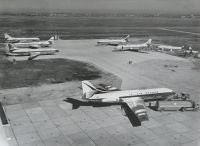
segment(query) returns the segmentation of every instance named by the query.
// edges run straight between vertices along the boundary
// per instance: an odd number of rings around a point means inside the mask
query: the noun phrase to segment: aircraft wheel
[[[164,110],[164,108],[159,109],[160,112],[163,112]]]
[[[186,108],[182,108],[180,109],[182,112],[186,111]]]

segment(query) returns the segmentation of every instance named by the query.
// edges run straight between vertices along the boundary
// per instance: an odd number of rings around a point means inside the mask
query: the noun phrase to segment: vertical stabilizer
[[[149,39],[145,44],[149,46],[151,45],[152,41],[152,39]]]
[[[86,81],[82,81],[82,88],[83,94],[85,97],[86,98],[90,98],[95,91],[97,90],[90,82]]]
[[[4,38],[7,39],[13,38],[10,36],[6,33],[4,33]]]
[[[50,44],[54,44],[54,40],[55,40],[53,35],[48,41]]]
[[[129,39],[130,35],[128,35],[123,39],[127,41],[125,42],[128,42],[128,37]]]

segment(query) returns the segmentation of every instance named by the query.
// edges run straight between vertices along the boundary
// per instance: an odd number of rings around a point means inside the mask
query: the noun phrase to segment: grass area
[[[149,17],[131,17],[127,16],[121,17],[77,17],[72,16],[68,17],[62,16],[53,16],[49,17],[43,16],[36,16],[32,17],[28,16],[13,15],[8,15],[4,16],[0,15],[0,28],[1,26],[0,34],[7,32],[11,35],[16,37],[20,37],[24,36],[27,37],[31,37],[36,36],[42,39],[48,39],[52,34],[57,34],[63,39],[78,39],[85,38],[89,39],[94,38],[117,37],[121,37],[124,35],[130,34],[132,37],[155,36],[185,36],[189,37],[188,34],[185,34],[168,31],[161,30],[157,29],[160,27],[164,27],[176,29],[186,30],[194,32],[199,32],[199,28],[200,20],[198,19],[189,19],[171,18]],[[0,35],[0,39],[3,39],[3,35]]]
[[[4,41],[3,40],[3,33],[8,32],[11,36],[18,37],[40,37],[40,39],[45,40],[50,38],[50,36],[55,34],[59,35],[61,39],[83,39],[106,38],[110,38],[108,37],[116,38],[116,37],[120,38],[129,34],[133,39],[137,38],[141,38],[145,37],[145,42],[147,38],[152,38],[154,43],[179,46],[191,46],[195,50],[199,50],[200,46],[199,42],[200,40],[200,36],[163,30],[158,28],[167,28],[198,33],[200,30],[199,23],[200,25],[200,19],[188,19],[172,18],[150,17],[132,17],[126,16],[120,17],[89,17],[91,16],[85,17],[67,16],[44,16],[40,15],[36,16],[14,15],[4,15],[6,16],[0,14],[0,42]]]
[[[42,59],[44,60],[22,61],[17,61],[16,64],[12,64],[11,62],[7,61],[1,61],[0,66],[0,89],[13,88],[32,86],[43,84],[60,83],[68,81],[74,81],[89,80],[99,78],[101,77],[105,74],[93,66],[89,64],[81,62],[65,59]]]

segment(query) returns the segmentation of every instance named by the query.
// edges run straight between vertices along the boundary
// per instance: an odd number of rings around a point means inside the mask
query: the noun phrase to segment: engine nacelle
[[[141,122],[146,121],[148,121],[148,118],[147,111],[144,105],[139,105],[137,106],[132,108],[132,110],[133,110],[135,114]]]
[[[142,98],[138,97],[134,97],[132,98],[124,98],[123,101],[126,102],[131,109],[135,114],[141,122],[150,120],[148,118],[147,111],[145,107],[144,100]],[[122,108],[123,110],[123,107]]]

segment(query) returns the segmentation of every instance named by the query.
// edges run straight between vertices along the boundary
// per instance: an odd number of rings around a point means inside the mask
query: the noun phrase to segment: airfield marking
[[[186,31],[176,30],[165,28],[158,28],[161,30],[171,31],[174,32],[185,33],[195,35],[199,35],[200,37],[200,33],[195,33]]]

